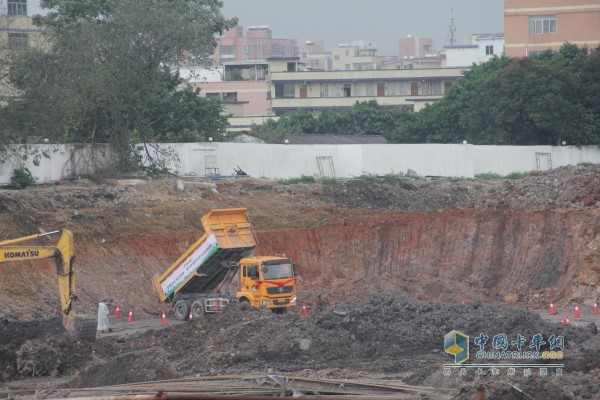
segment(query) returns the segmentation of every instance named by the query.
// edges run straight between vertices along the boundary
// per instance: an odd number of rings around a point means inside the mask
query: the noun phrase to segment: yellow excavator
[[[97,323],[91,316],[76,315],[73,309],[73,305],[77,297],[75,293],[74,254],[73,233],[66,229],[48,232],[0,242],[0,263],[51,258],[55,259],[58,278],[59,293],[63,318],[63,324],[69,333],[79,339],[91,341],[95,340]],[[22,243],[58,233],[61,234],[57,244],[53,246],[24,245]]]

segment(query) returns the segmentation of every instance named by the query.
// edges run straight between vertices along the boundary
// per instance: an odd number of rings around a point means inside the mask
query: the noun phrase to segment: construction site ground
[[[0,264],[0,398],[56,398],[155,392],[185,387],[197,393],[210,387],[220,394],[287,395],[325,395],[403,398],[477,398],[483,391],[486,399],[599,399],[600,360],[599,314],[593,314],[600,277],[600,165],[579,165],[538,173],[516,180],[436,179],[395,179],[372,176],[328,183],[285,184],[265,179],[138,178],[94,182],[83,179],[15,190],[0,189],[0,241],[65,228],[74,232],[77,276],[77,313],[95,318],[99,298],[110,298],[112,332],[98,333],[96,342],[82,342],[69,337],[62,326],[55,267],[52,260]],[[280,316],[263,309],[244,311],[232,304],[221,313],[187,321],[176,321],[169,307],[159,303],[151,283],[152,276],[162,272],[202,235],[199,217],[210,209],[247,207],[259,244],[254,254],[285,254],[297,263],[299,303],[308,307],[304,317],[299,306]],[[537,368],[517,368],[514,376],[505,368],[466,368],[464,377],[444,349],[444,336],[453,329],[471,336],[470,363],[477,363],[473,337],[489,334],[488,351],[494,335],[505,334],[511,340],[521,335],[530,341],[537,333],[544,336],[543,350],[549,350],[549,336],[564,337],[564,359],[542,361],[565,366],[547,368],[547,377]],[[558,312],[553,316],[548,312],[551,301]],[[50,244],[54,241],[40,238],[35,244]],[[575,318],[574,305],[578,305],[582,317]],[[122,318],[113,317],[118,304]],[[164,325],[161,316],[164,309],[168,323]],[[134,321],[126,322],[130,310]]]

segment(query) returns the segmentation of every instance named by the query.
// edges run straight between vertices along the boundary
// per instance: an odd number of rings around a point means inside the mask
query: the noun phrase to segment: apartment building
[[[446,58],[446,68],[469,67],[473,64],[477,64],[485,62],[489,60],[493,57],[498,57],[502,55],[504,51],[504,35],[501,33],[493,34],[472,34],[472,44],[468,45],[457,45],[444,47]]]
[[[332,49],[332,70],[337,71],[364,70],[376,70],[382,68],[383,61],[382,57],[377,56],[377,50],[374,44],[370,42],[360,41],[356,41],[350,44],[340,44]]]
[[[537,54],[549,49],[557,50],[566,42],[590,48],[600,47],[600,2],[596,0],[504,0],[505,53],[509,56],[522,57]]]
[[[324,41],[323,39],[314,39],[312,40],[307,40],[300,48],[300,62],[307,70],[322,71],[327,71],[332,69],[331,54],[330,52],[326,52]]]
[[[281,39],[273,38],[271,30],[268,26],[250,26],[244,36],[244,29],[242,26],[237,26],[227,31],[224,36],[217,39],[217,46],[213,53],[213,65],[221,65],[226,62],[257,60],[265,60],[271,57],[283,57],[298,56],[299,50],[297,43],[295,39]]]
[[[271,91],[271,110],[274,115],[279,116],[289,114],[301,109],[315,112],[327,108],[350,108],[358,101],[376,100],[380,105],[408,107],[416,112],[428,104],[439,100],[452,85],[454,81],[460,78],[463,70],[459,68],[408,69],[376,70],[312,71],[299,71],[296,65],[299,59],[300,58],[277,58],[269,59]]]
[[[1,59],[10,60],[10,53],[41,45],[41,30],[33,25],[32,18],[35,13],[39,13],[39,0],[5,0],[0,2],[0,76],[6,76],[9,66],[9,62],[2,62]],[[0,100],[8,100],[19,96],[15,88],[5,81],[0,83]]]

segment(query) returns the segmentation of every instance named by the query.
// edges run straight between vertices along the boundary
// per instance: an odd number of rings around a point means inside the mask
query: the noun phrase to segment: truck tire
[[[189,319],[190,307],[190,302],[186,300],[179,300],[175,303],[174,310],[174,314],[176,319],[185,321]]]
[[[205,313],[205,309],[204,302],[201,300],[196,300],[192,303],[191,310],[192,314],[194,318],[199,318],[204,317]]]
[[[244,311],[250,310],[252,308],[249,300],[245,298],[241,298],[239,301],[239,308]]]

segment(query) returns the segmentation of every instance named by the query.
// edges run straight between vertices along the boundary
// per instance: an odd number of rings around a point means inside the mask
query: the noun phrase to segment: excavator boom
[[[74,258],[74,244],[72,232],[66,229],[48,233],[33,235],[0,242],[0,263],[4,262],[33,260],[51,258],[55,259],[59,290],[59,294],[63,316],[63,324],[68,331],[83,339],[90,340],[95,339],[95,325],[91,324],[95,321],[83,319],[72,315],[73,302],[77,299],[75,291]],[[62,234],[55,246],[45,246],[25,245],[21,243],[59,232]]]

